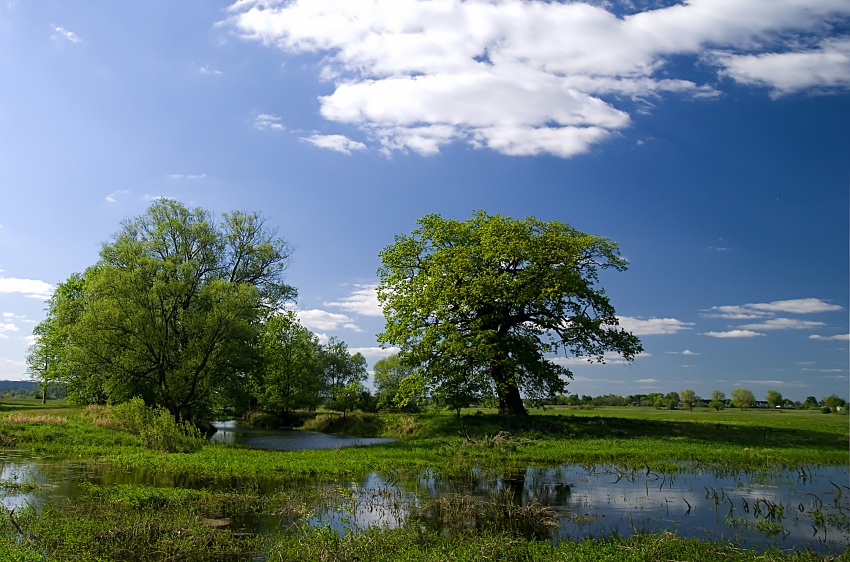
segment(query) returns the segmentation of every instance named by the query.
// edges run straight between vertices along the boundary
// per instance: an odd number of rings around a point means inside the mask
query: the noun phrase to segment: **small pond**
[[[530,467],[510,473],[494,474],[474,469],[462,478],[448,478],[432,472],[404,474],[371,473],[355,481],[299,481],[298,486],[318,486],[338,492],[337,500],[315,507],[310,523],[330,526],[342,533],[375,525],[390,527],[402,526],[413,511],[433,499],[460,493],[484,502],[500,496],[523,506],[537,504],[551,508],[558,526],[551,534],[552,541],[672,530],[685,537],[736,542],[747,548],[811,549],[824,555],[845,551],[850,544],[850,467],[802,467],[796,470],[764,473],[710,471],[694,469],[670,475],[645,470],[630,471],[611,465]],[[46,458],[24,457],[8,451],[0,456],[0,479],[5,485],[0,500],[9,508],[28,504],[37,507],[79,496],[81,483],[223,488],[240,485],[232,481],[202,481],[188,477],[172,480],[159,475],[114,470],[108,466],[95,466]],[[221,427],[219,441],[285,451],[370,444],[375,441],[298,431],[244,430],[234,427]],[[273,514],[234,514],[230,517],[232,529],[260,533],[290,528],[292,521]],[[296,484],[258,483],[267,494]],[[37,484],[32,490],[14,485],[26,482]]]
[[[334,435],[311,431],[244,428],[235,421],[215,422],[217,431],[209,440],[214,443],[234,444],[254,448],[283,451],[330,449],[349,446],[358,446],[380,444],[395,441],[391,438],[369,438],[341,435]]]

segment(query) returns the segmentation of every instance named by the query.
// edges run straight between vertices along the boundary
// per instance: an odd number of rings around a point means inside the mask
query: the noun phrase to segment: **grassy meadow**
[[[373,415],[350,413],[344,422],[335,415],[321,416],[307,424],[316,429],[338,429],[355,435],[396,437],[400,440],[386,445],[292,452],[268,451],[208,444],[191,453],[165,453],[145,447],[138,436],[109,425],[98,408],[69,408],[57,402],[43,406],[37,401],[19,400],[0,402],[0,447],[6,450],[153,475],[178,483],[188,477],[218,485],[198,489],[125,485],[89,485],[77,501],[59,505],[4,508],[0,516],[0,560],[253,560],[261,551],[268,560],[695,560],[818,560],[831,558],[808,551],[754,552],[729,544],[682,538],[670,533],[553,543],[525,530],[547,525],[552,516],[543,509],[516,510],[499,503],[470,505],[465,516],[486,522],[474,529],[461,526],[452,532],[434,530],[412,518],[400,529],[371,529],[341,536],[327,527],[307,525],[313,505],[333,500],[334,491],[297,485],[307,479],[319,481],[352,480],[374,471],[410,477],[427,470],[446,475],[461,475],[474,469],[504,473],[535,466],[608,464],[627,470],[650,470],[665,474],[691,470],[748,471],[793,470],[822,465],[847,466],[850,459],[848,416],[809,411],[669,410],[621,407],[577,409],[561,407],[533,411],[529,417],[503,418],[488,410],[468,410],[460,418],[449,412]],[[287,532],[260,534],[239,532],[229,524],[232,513],[270,513],[286,522]],[[264,493],[259,483],[280,482],[277,493]],[[3,490],[13,490],[22,483],[5,481]]]

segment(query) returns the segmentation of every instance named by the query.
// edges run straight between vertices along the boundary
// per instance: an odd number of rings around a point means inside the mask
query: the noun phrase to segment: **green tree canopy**
[[[731,401],[734,406],[741,408],[741,410],[745,410],[749,407],[753,406],[756,402],[755,397],[752,391],[744,388],[736,388],[731,391]]]
[[[532,398],[555,396],[564,390],[569,371],[546,356],[557,351],[602,362],[606,352],[615,351],[630,360],[643,349],[637,337],[619,328],[615,311],[604,291],[596,286],[599,269],[625,270],[627,262],[619,256],[617,245],[605,238],[584,234],[559,221],[543,222],[528,216],[524,221],[478,211],[467,221],[447,220],[433,213],[418,220],[419,227],[410,235],[398,235],[381,253],[379,297],[386,319],[385,331],[379,335],[380,343],[399,346],[403,360],[425,367],[426,378],[437,396],[444,384],[460,389],[476,389],[492,385],[499,399],[499,412],[506,414],[527,414],[521,395]]]
[[[692,410],[694,406],[698,404],[701,399],[697,396],[693,390],[689,389],[685,389],[679,393],[680,398],[681,402],[687,406],[689,410]]]
[[[413,411],[417,410],[420,402],[424,397],[424,388],[421,388],[421,392],[410,395],[410,392],[415,390],[418,382],[422,380],[417,374],[417,369],[402,362],[397,353],[376,362],[373,368],[374,372],[374,384],[376,392],[375,396],[379,408]]]
[[[59,287],[76,289],[51,298],[47,317],[40,330],[59,333],[65,339],[63,355],[69,366],[62,368],[72,389],[85,400],[101,397],[118,402],[137,396],[168,409],[177,419],[196,420],[207,418],[214,396],[228,396],[245,385],[245,374],[256,366],[256,350],[262,319],[296,294],[282,279],[292,250],[257,214],[227,213],[218,224],[206,209],[188,208],[173,200],[156,200],[143,215],[124,221],[112,240],[102,246],[99,262]]]
[[[257,406],[263,411],[274,414],[288,413],[294,409],[304,407],[314,407],[320,404],[324,385],[322,376],[323,368],[323,349],[317,337],[299,323],[294,312],[287,311],[273,316],[265,322],[259,344],[262,366],[253,375],[252,391],[257,400]]]
[[[713,408],[718,411],[725,407],[725,402],[726,398],[725,393],[719,390],[712,390],[711,400],[709,406]]]
[[[779,391],[773,390],[768,390],[767,394],[765,399],[771,407],[775,408],[784,404],[784,399],[782,395]]]
[[[329,341],[323,348],[323,380],[327,398],[333,398],[335,393],[345,388],[352,382],[362,383],[368,377],[366,360],[359,352],[352,355],[349,351],[347,343],[332,336]]]

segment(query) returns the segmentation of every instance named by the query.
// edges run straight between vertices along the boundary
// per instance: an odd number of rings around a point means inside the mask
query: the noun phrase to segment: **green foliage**
[[[701,399],[697,396],[693,390],[689,389],[685,389],[679,394],[681,403],[685,404],[689,410],[693,410],[694,406],[700,403]]]
[[[165,408],[147,407],[141,397],[136,397],[127,402],[109,407],[108,413],[109,419],[115,427],[138,436],[145,447],[153,450],[165,452],[193,452],[200,449],[204,445],[205,441],[198,428],[188,422],[178,422]]]
[[[321,414],[306,421],[301,429],[326,433],[334,433],[350,435],[361,437],[377,437],[385,434],[385,419],[381,416],[369,413],[356,412],[346,416],[330,414]]]
[[[839,397],[834,393],[823,400],[824,405],[834,412],[844,408],[846,405],[846,401]]]
[[[426,391],[425,380],[421,372],[414,367],[404,364],[397,353],[377,361],[373,368],[377,403],[379,408],[395,411],[418,412],[424,404]]]
[[[547,359],[546,354],[558,351],[602,361],[605,351],[617,351],[629,360],[642,350],[638,338],[619,328],[616,314],[603,290],[595,287],[600,269],[624,270],[627,262],[619,256],[616,244],[604,238],[584,234],[559,221],[543,222],[530,217],[518,220],[478,211],[467,221],[446,220],[434,214],[418,219],[419,228],[410,235],[398,235],[381,253],[379,298],[386,318],[385,331],[378,336],[381,343],[400,346],[402,358],[410,363],[424,366],[428,383],[436,395],[448,396],[452,391],[441,390],[444,385],[467,393],[491,385],[497,394],[501,413],[527,414],[520,395],[533,399],[551,397],[562,391],[571,372]],[[473,381],[468,386],[458,381]]]
[[[771,407],[775,408],[784,404],[784,399],[781,393],[775,390],[768,390],[766,397],[766,400]]]
[[[753,406],[756,402],[754,395],[750,390],[742,388],[736,388],[731,391],[731,400],[733,405],[743,410]]]
[[[219,225],[203,208],[190,209],[173,200],[158,200],[143,215],[126,220],[110,242],[103,245],[99,261],[81,276],[75,275],[60,286],[50,303],[46,320],[37,330],[45,335],[45,348],[50,348],[55,338],[62,352],[49,360],[79,403],[121,402],[137,395],[163,407],[180,420],[197,420],[209,417],[217,399],[243,397],[244,375],[255,367],[260,320],[273,308],[295,295],[295,291],[281,280],[291,252],[285,242],[265,227],[260,215],[237,212],[224,215]]]
[[[719,390],[712,390],[711,401],[709,402],[709,406],[717,411],[719,411],[725,408],[725,402],[726,398],[725,393]]]
[[[323,373],[323,351],[317,337],[298,323],[294,312],[288,311],[273,316],[264,324],[259,346],[263,366],[252,374],[252,391],[257,400],[257,407],[263,411],[276,415],[286,414],[297,408],[314,408],[321,403],[324,388]]]
[[[328,409],[342,412],[344,419],[347,411],[353,410],[361,404],[365,388],[359,381],[352,381],[345,386],[334,390],[332,398],[326,405]]]

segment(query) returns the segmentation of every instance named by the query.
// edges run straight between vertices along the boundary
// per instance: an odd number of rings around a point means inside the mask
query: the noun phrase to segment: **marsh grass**
[[[448,560],[459,562],[634,562],[683,561],[697,562],[722,560],[732,562],[766,561],[775,562],[810,562],[824,560],[848,560],[847,556],[822,557],[810,551],[778,551],[756,552],[742,549],[733,543],[705,541],[680,537],[672,533],[650,534],[626,538],[592,539],[558,542],[528,540],[511,533],[490,533],[447,535],[420,529],[369,529],[363,533],[340,536],[328,528],[313,528],[299,535],[281,536],[272,547],[268,558],[270,562],[305,560],[324,562],[441,562]]]
[[[424,525],[441,534],[456,535],[475,533],[507,533],[530,539],[542,540],[548,537],[557,526],[555,521],[556,515],[554,510],[535,501],[527,505],[521,505],[516,499],[511,489],[492,490],[489,499],[484,501],[465,494],[448,494],[425,502],[413,510],[411,519]]]
[[[233,525],[232,518],[235,514],[265,513],[290,521],[304,520],[311,511],[310,505],[321,499],[314,493],[295,494],[279,493],[267,495],[243,491],[218,492],[203,490],[127,485],[101,486],[83,483],[80,496],[74,500],[37,508],[29,507],[18,511],[0,508],[0,560],[123,561],[230,561],[253,560],[268,548],[274,534],[260,535]],[[33,553],[42,553],[44,558],[32,557]]]

